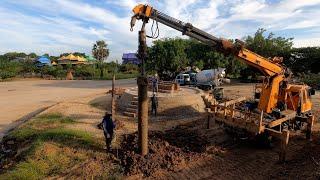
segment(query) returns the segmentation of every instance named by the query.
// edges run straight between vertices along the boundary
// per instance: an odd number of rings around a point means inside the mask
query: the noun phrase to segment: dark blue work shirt
[[[112,118],[111,116],[109,117],[105,117],[104,116],[103,121],[102,123],[104,132],[109,134],[112,135],[113,135],[113,131],[115,127],[115,125],[113,121],[112,122]]]

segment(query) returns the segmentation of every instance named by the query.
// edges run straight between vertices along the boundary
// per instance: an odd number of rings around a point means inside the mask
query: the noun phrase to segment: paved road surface
[[[35,111],[41,108],[49,106],[61,101],[71,99],[75,99],[78,97],[82,97],[100,93],[106,92],[106,89],[111,89],[111,81],[90,81],[92,80],[81,81],[73,80],[75,81],[55,80],[27,80],[24,81],[0,82],[0,140],[4,130],[8,128],[11,123],[11,126],[13,122],[25,116],[31,112]],[[123,87],[128,87],[135,86],[136,82],[133,78],[128,80],[117,80],[116,85]]]

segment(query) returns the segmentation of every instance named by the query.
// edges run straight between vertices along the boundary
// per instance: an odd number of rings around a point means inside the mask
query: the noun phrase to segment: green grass
[[[66,117],[60,114],[44,114],[28,122],[21,127],[14,131],[10,133],[8,137],[14,138],[18,140],[25,140],[31,138],[36,135],[41,135],[42,131],[46,129],[60,128],[66,125],[67,124],[71,124],[77,122],[70,117]]]
[[[101,150],[101,145],[96,142],[94,136],[90,133],[78,130],[68,129],[64,125],[75,123],[77,122],[69,117],[65,117],[60,114],[44,114],[28,122],[18,129],[11,132],[7,138],[11,138],[17,140],[16,143],[29,142],[25,151],[20,154],[22,160],[9,169],[4,174],[0,174],[0,179],[41,179],[60,174],[67,171],[76,164],[85,160],[88,155],[88,151],[92,152],[92,150]],[[48,148],[48,144],[56,149],[57,152],[45,152]],[[84,153],[75,153],[79,150]],[[74,150],[76,151],[71,151],[70,149]]]

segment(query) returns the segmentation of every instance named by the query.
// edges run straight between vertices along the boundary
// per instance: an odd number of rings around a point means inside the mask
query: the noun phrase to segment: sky
[[[294,37],[294,47],[320,46],[320,0],[153,0],[147,1],[125,0],[0,0],[0,54],[13,51],[29,53],[34,52],[39,55],[47,53],[56,56],[66,52],[83,52],[90,54],[94,42],[98,40],[106,41],[110,50],[108,61],[121,60],[122,53],[137,52],[138,42],[138,34],[139,24],[137,24],[133,32],[130,32],[130,22],[133,7],[138,4],[148,4],[160,11],[185,22],[190,22],[195,26],[218,37],[238,39],[255,33],[258,28],[265,28],[268,32],[272,32],[277,36]],[[160,34],[159,38],[172,37],[183,37],[179,32],[159,24]],[[147,27],[147,34],[151,34],[151,22]],[[152,45],[152,40],[148,40],[148,45]]]

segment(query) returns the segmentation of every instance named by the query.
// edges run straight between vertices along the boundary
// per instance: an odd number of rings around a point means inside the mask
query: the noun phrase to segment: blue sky
[[[192,24],[218,37],[231,38],[241,38],[247,35],[251,35],[259,28],[265,28],[279,36],[294,37],[294,47],[315,46],[320,46],[320,0],[156,0],[146,1],[124,0],[22,0],[0,0],[0,55],[10,51],[35,52],[39,54],[49,53],[51,55],[58,55],[65,52],[83,52],[90,53],[93,43],[97,40],[104,40],[108,43],[111,53],[108,61],[120,59],[123,52],[135,52],[137,48],[137,26],[134,32],[130,32],[129,25],[132,7],[140,3],[148,3],[155,8],[176,18]],[[160,38],[169,37],[182,37],[180,33],[160,24]],[[148,39],[148,44],[151,45],[152,41]]]

